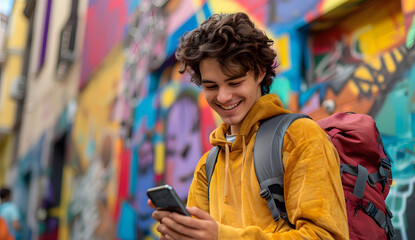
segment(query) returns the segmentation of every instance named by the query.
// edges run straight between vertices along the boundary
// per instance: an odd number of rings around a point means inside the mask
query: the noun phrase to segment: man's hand
[[[153,204],[151,200],[147,200],[147,204],[152,208],[156,210],[152,214],[153,219],[161,223],[162,218],[169,216],[171,212],[167,211],[163,211],[157,210],[157,209],[154,204]]]
[[[18,220],[14,220],[16,221],[12,221],[11,226],[12,224],[13,229],[16,231],[20,231],[20,226],[21,228],[20,223]]]
[[[161,234],[160,240],[188,240],[192,239],[209,240],[218,240],[218,226],[215,220],[207,213],[195,207],[189,208],[188,206],[187,209],[191,215],[195,217],[195,218],[179,214],[166,211],[155,211],[152,215],[155,220],[161,222],[157,228],[157,232],[158,230]],[[155,207],[152,202],[148,199],[148,205],[155,209]]]

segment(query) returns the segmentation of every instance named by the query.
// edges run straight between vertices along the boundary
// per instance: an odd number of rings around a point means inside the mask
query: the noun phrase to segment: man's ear
[[[263,80],[266,74],[266,71],[264,70],[260,70],[259,73],[259,74],[257,81],[258,79],[260,84]]]

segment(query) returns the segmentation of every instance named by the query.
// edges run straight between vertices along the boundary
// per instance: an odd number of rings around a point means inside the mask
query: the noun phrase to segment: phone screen
[[[160,186],[153,188],[147,190],[147,194],[148,196],[157,208],[161,210],[165,210],[179,213],[185,215],[190,216],[183,203],[178,196],[172,187],[168,185],[162,185],[164,186]]]

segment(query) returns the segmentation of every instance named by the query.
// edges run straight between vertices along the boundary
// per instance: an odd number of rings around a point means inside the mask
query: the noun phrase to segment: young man
[[[20,229],[20,214],[18,209],[16,205],[12,202],[11,201],[11,191],[10,189],[5,187],[0,190],[0,217],[1,217],[6,221],[8,228],[10,234],[14,236],[15,239],[18,239],[20,235],[19,233]]]
[[[284,184],[284,196],[290,224],[281,218],[275,222],[265,200],[260,195],[260,189],[254,167],[253,151],[256,134],[261,121],[276,115],[290,112],[282,108],[282,103],[276,95],[267,93],[275,75],[274,68],[276,55],[271,46],[273,42],[262,31],[258,30],[244,12],[227,15],[213,15],[196,29],[183,36],[176,54],[177,59],[182,62],[181,73],[187,70],[192,76],[192,81],[201,86],[207,101],[213,110],[219,114],[223,122],[210,136],[210,143],[221,147],[208,191],[208,185],[205,168],[207,152],[200,160],[195,170],[193,181],[189,191],[187,209],[194,218],[164,211],[155,211],[152,217],[160,223],[157,229],[161,234],[161,239],[348,239],[348,227],[344,196],[339,171],[339,156],[324,132],[312,119],[299,119],[290,126],[285,134],[283,146],[283,162],[285,171]],[[154,207],[150,200],[149,205]]]

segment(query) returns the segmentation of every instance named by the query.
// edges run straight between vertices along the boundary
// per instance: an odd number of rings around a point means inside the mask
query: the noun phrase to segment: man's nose
[[[218,94],[217,99],[219,103],[225,103],[232,99],[232,92],[226,87],[222,87],[218,89],[220,90],[219,91]]]

